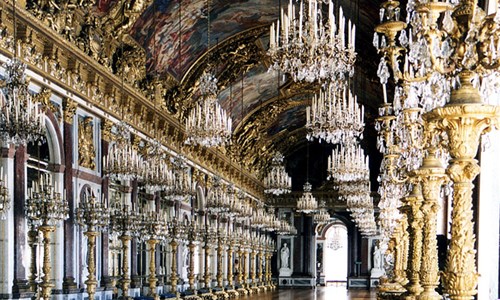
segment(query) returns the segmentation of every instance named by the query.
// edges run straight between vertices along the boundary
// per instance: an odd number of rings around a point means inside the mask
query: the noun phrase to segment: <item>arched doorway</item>
[[[319,269],[321,278],[320,282],[328,286],[344,286],[347,284],[348,268],[348,233],[346,225],[342,222],[338,220],[335,220],[323,227],[322,234],[318,236],[317,246],[319,251],[318,255]]]

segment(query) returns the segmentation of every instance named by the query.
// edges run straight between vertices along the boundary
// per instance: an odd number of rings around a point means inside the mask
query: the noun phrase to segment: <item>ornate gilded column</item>
[[[424,290],[419,297],[420,300],[438,300],[443,298],[435,290],[439,284],[438,254],[436,233],[437,231],[437,213],[439,209],[439,198],[442,186],[447,179],[444,168],[439,160],[436,156],[435,149],[430,149],[427,156],[423,161],[422,166],[415,172],[418,177],[422,187],[424,202],[421,208],[424,216],[422,262],[420,272],[420,278],[421,284]]]
[[[44,255],[43,260],[43,265],[42,269],[43,273],[42,281],[39,285],[41,288],[40,293],[40,297],[45,300],[50,300],[52,291],[54,285],[51,280],[50,273],[51,273],[50,252],[50,237],[51,233],[55,231],[55,226],[43,225],[38,228],[42,234],[43,242]]]
[[[216,277],[217,281],[217,287],[218,291],[214,293],[218,298],[219,299],[228,299],[229,295],[224,291],[224,277],[223,279],[224,274],[223,265],[224,267],[223,261],[225,246],[225,235],[223,232],[219,232],[217,239],[217,273]],[[221,223],[224,224],[226,223]]]
[[[171,283],[171,292],[173,293],[177,293],[178,276],[177,271],[177,250],[178,244],[176,240],[172,239],[170,243],[171,251],[171,275],[170,279]]]
[[[239,264],[237,280],[240,287],[237,291],[241,295],[246,295],[249,293],[248,292],[245,288],[245,277],[244,273],[246,272],[246,265],[244,256],[243,258],[244,249],[243,251],[244,246],[244,242],[242,238],[240,237],[239,241],[238,250],[238,260],[239,260],[238,264]]]
[[[249,286],[252,292],[253,293],[258,292],[257,284],[256,279],[256,246],[252,241],[252,248],[250,252],[250,277],[251,283]]]
[[[260,243],[258,258],[259,256],[258,272],[258,274],[259,286],[263,289],[261,290],[265,292],[267,290],[264,283],[264,269],[263,271],[264,265],[264,246],[261,244]]]
[[[95,250],[96,242],[96,238],[99,232],[93,231],[87,231],[83,234],[87,237],[88,241],[88,276],[85,282],[87,288],[87,292],[90,300],[94,300],[97,283],[96,277],[95,275],[96,271]]]
[[[193,240],[190,240],[188,245],[189,253],[189,266],[188,275],[189,289],[193,291],[195,290],[195,277],[194,268],[195,270],[194,261],[194,257],[196,245]]]
[[[149,285],[149,296],[153,297],[155,300],[159,300],[159,296],[156,292],[156,285],[158,280],[156,276],[156,266],[155,255],[156,245],[157,245],[159,241],[155,239],[150,239],[146,242],[149,246],[149,253],[150,257],[149,264],[149,275],[148,279]]]
[[[209,239],[207,236],[204,247],[205,252],[204,273],[204,282],[205,288],[207,288],[210,292],[211,288],[211,279],[210,264],[211,254],[210,256],[211,249],[209,241]]]
[[[234,281],[233,266],[234,246],[234,241],[232,238],[228,245],[228,253],[227,251],[228,257],[228,265],[227,263],[228,269],[227,276],[228,282],[228,286],[229,286],[234,289]]]
[[[451,158],[447,173],[453,181],[453,199],[451,221],[451,239],[448,251],[445,270],[442,275],[444,290],[452,300],[459,299],[472,299],[477,292],[477,284],[478,278],[476,256],[472,201],[473,181],[480,172],[480,168],[475,157],[478,151],[481,135],[497,126],[500,118],[500,107],[482,104],[478,89],[472,87],[471,80],[474,75],[463,70],[460,76],[461,87],[451,93],[451,102],[444,107],[435,109],[428,115],[428,120],[435,122],[437,127],[447,133],[449,141],[448,148]]]
[[[30,287],[32,292],[36,292],[38,288],[37,277],[38,270],[37,269],[37,246],[39,242],[39,233],[38,231],[34,229],[32,225],[28,225],[32,228],[28,231],[28,245],[30,246],[31,252],[30,275],[28,279]]]
[[[409,253],[409,263],[407,269],[407,274],[409,282],[406,286],[407,292],[404,296],[408,299],[413,299],[420,294],[423,290],[420,284],[420,274],[422,255],[422,238],[423,216],[421,209],[423,199],[420,185],[414,183],[413,190],[409,196],[405,197],[402,201],[405,205],[404,211],[405,211],[408,217],[410,234]]]
[[[122,250],[123,254],[122,259],[122,277],[120,283],[121,281],[122,297],[124,299],[128,299],[129,297],[128,293],[130,284],[131,282],[129,271],[128,257],[129,255],[129,243],[131,239],[132,238],[128,235],[121,235],[119,239],[121,240],[122,244]]]
[[[216,276],[217,282],[217,288],[223,289],[223,262],[224,242],[224,237],[220,236],[218,236],[217,249],[217,272]]]
[[[252,291],[250,286],[248,283],[248,276],[249,271],[247,267],[248,257],[248,250],[246,247],[246,243],[243,247],[242,257],[241,262],[242,260],[242,265],[241,267],[243,275],[242,282],[243,280],[242,287],[250,294],[252,294]]]

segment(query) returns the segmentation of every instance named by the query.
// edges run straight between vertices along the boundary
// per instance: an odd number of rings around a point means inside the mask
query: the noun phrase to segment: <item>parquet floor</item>
[[[344,287],[318,287],[315,289],[278,289],[273,291],[250,296],[241,299],[250,300],[324,300],[355,300],[376,299],[376,291],[360,290],[348,290]]]

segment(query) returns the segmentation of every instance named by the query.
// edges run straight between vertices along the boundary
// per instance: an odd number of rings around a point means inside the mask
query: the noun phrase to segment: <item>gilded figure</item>
[[[93,170],[95,169],[95,159],[96,153],[94,144],[93,131],[93,123],[91,117],[85,117],[79,119],[79,125],[78,129],[79,133],[78,138],[78,145],[79,165],[86,168]]]

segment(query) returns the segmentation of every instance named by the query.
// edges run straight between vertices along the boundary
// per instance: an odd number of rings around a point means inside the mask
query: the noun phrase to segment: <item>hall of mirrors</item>
[[[440,1],[280,0],[144,0],[0,0],[0,145],[0,298],[11,299],[229,299],[331,298],[346,299],[499,299],[500,182],[498,178],[500,145],[499,122],[500,11],[498,1],[446,0]]]

